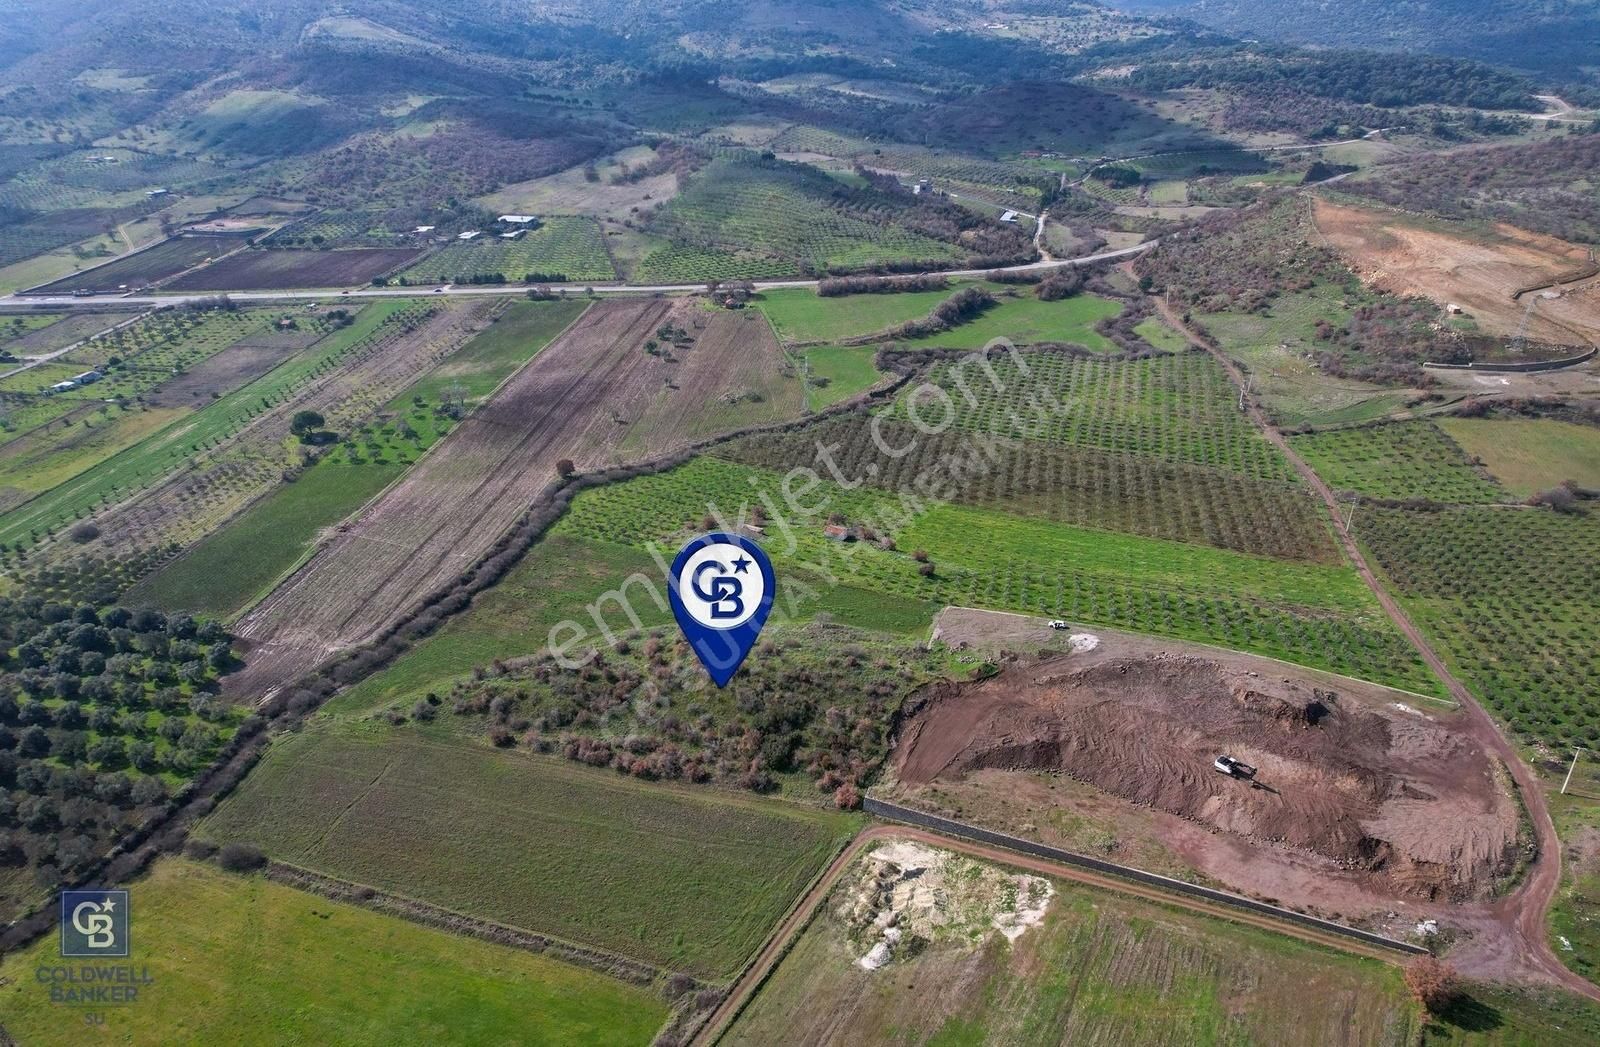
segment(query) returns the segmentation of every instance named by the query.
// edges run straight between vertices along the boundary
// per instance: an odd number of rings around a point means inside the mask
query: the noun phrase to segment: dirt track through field
[[[657,457],[687,443],[706,423],[708,410],[748,377],[748,359],[764,358],[775,375],[783,359],[765,324],[745,323],[740,315],[716,314],[708,320],[691,305],[665,300],[599,302],[509,380],[404,477],[336,533],[238,625],[237,633],[253,645],[244,670],[227,679],[229,692],[256,700],[340,650],[369,641],[430,593],[447,586],[489,550],[555,478],[555,463],[568,458],[580,469]],[[671,362],[645,351],[645,344],[668,322],[705,332]],[[794,410],[801,409],[797,381]]]
[[[1254,399],[1247,399],[1249,417],[1280,450],[1328,507],[1337,536],[1352,564],[1396,627],[1404,634],[1463,709],[1464,728],[1489,752],[1499,757],[1513,776],[1537,838],[1539,852],[1517,887],[1488,906],[1477,923],[1472,938],[1452,950],[1449,958],[1467,974],[1489,978],[1531,979],[1554,982],[1589,999],[1600,1000],[1600,987],[1571,971],[1556,957],[1548,939],[1548,913],[1560,883],[1561,847],[1540,781],[1469,689],[1454,676],[1433,647],[1368,564],[1357,542],[1343,522],[1343,509],[1333,491],[1293,449]],[[1161,298],[1151,300],[1166,321],[1218,360],[1238,388],[1246,387],[1245,376],[1232,358],[1203,339]]]

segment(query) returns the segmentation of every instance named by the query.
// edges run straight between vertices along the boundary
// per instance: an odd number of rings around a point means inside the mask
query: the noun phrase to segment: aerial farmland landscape
[[[913,1045],[1586,1045],[1600,1042],[1600,10],[1592,2],[1063,0],[510,0],[468,7],[427,0],[9,0],[0,16],[0,1044]]]

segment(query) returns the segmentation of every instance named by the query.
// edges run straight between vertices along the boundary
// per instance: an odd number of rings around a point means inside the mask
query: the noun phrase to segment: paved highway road
[[[143,306],[177,305],[214,299],[223,294],[239,304],[398,297],[410,298],[435,294],[458,296],[524,295],[528,285],[446,285],[441,292],[427,285],[398,288],[368,288],[349,290],[244,291],[197,294],[151,294],[147,295],[78,297],[69,295],[11,295],[0,299],[0,312],[45,307],[56,309],[103,307],[107,304]],[[980,277],[989,272],[1002,271],[1012,272],[1045,269],[1066,265],[1082,265],[1130,257],[1149,249],[1159,241],[1154,238],[1134,247],[1105,251],[1069,259],[1053,259],[1007,267],[940,271],[940,275],[956,277]],[[641,285],[595,284],[548,285],[566,294],[584,294],[590,286],[597,295],[631,295],[703,291],[706,283]],[[754,281],[756,290],[817,286],[818,279]]]

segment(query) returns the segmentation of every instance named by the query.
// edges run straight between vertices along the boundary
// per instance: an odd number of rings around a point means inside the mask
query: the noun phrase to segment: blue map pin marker
[[[755,643],[769,615],[776,592],[775,576],[769,558],[756,543],[736,535],[716,531],[690,540],[677,555],[671,567],[668,586],[671,605],[686,639],[718,687],[725,687]]]

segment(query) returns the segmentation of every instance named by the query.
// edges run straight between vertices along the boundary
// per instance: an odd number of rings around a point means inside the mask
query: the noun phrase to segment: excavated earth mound
[[[1517,813],[1503,785],[1503,770],[1470,739],[1408,706],[1364,702],[1282,677],[1272,679],[1191,654],[1083,659],[1068,656],[1017,666],[981,683],[938,684],[921,692],[903,726],[895,757],[898,780],[912,785],[952,779],[979,770],[1058,772],[1138,805],[1158,808],[1218,831],[1319,856],[1386,892],[1456,901],[1484,896],[1517,859]],[[1213,769],[1213,760],[1224,753],[1259,769],[1254,782],[1228,777]]]

